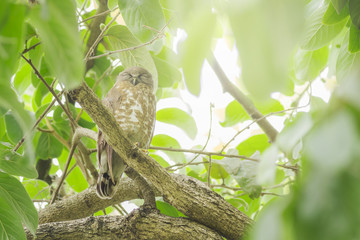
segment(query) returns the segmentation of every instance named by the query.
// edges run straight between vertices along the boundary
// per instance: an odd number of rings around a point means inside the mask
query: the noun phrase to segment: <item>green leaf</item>
[[[230,24],[236,40],[236,45],[240,56],[242,75],[242,81],[249,92],[259,100],[268,99],[271,93],[277,91],[283,92],[287,90],[288,85],[289,59],[297,42],[303,27],[303,1],[295,0],[261,0],[255,1],[249,0],[243,1],[231,0],[229,6],[228,11],[230,19]]]
[[[156,120],[162,122],[174,125],[180,128],[193,140],[196,136],[197,132],[197,128],[196,123],[192,116],[191,116],[187,113],[177,108],[167,108],[157,111],[156,116]]]
[[[180,71],[174,66],[167,62],[155,56],[152,56],[158,73],[158,86],[161,87],[172,87],[174,83],[175,82],[179,82],[182,80],[182,76]]]
[[[20,218],[22,223],[26,225],[29,230],[34,234],[36,231],[38,223],[38,218],[37,211],[34,206],[29,196],[25,190],[22,184],[15,178],[5,173],[0,172],[0,199],[4,199],[11,208],[11,209],[15,211],[17,216]]]
[[[360,63],[360,54],[359,52],[351,54],[348,49],[349,49],[349,35],[351,34],[347,34],[341,46],[341,48],[337,59],[336,66],[336,77],[338,82],[341,83],[343,82],[350,77],[357,70]]]
[[[360,1],[356,0],[349,0],[349,12],[352,22],[357,28],[358,29],[360,29]]]
[[[118,5],[123,18],[126,24],[129,28],[132,33],[142,41],[145,42],[149,41],[154,38],[157,34],[157,32],[143,26],[147,26],[153,28],[160,31],[165,25],[165,18],[162,9],[160,5],[159,0],[139,0],[135,1],[119,0]]]
[[[155,154],[149,154],[149,156],[150,156],[156,160],[163,168],[169,167],[171,165],[160,156]]]
[[[17,214],[11,207],[5,199],[1,198],[0,199],[0,239],[7,239],[26,240],[26,237],[21,221],[17,215]]]
[[[157,86],[158,78],[158,74],[153,60],[148,50],[144,47],[140,47],[130,51],[125,51],[118,53],[118,55],[123,66],[126,68],[134,66],[141,66],[148,70],[152,75],[154,82],[154,86]],[[107,33],[107,36],[112,46],[112,50],[116,50],[125,49],[131,47],[140,46],[141,42],[135,38],[126,26],[119,25],[115,25],[110,28]]]
[[[345,18],[337,23],[336,24],[328,25],[323,24],[322,20],[327,8],[322,6],[321,8],[317,9],[313,14],[307,21],[305,32],[305,36],[300,44],[301,48],[308,50],[316,50],[325,46],[330,43],[330,41],[338,35],[344,27],[348,20],[348,18]]]
[[[304,80],[301,83],[312,80],[319,76],[320,72],[326,67],[328,56],[329,51],[327,46],[324,47],[314,51],[310,51],[304,50],[299,49],[295,56],[295,66],[296,78],[300,80]]]
[[[43,159],[58,158],[61,154],[63,149],[63,145],[54,137],[49,133],[42,132],[39,139],[38,143],[36,147],[36,154],[38,158]]]
[[[24,135],[23,131],[14,115],[13,112],[9,112],[5,115],[5,119],[7,134],[10,140],[15,144],[19,141],[21,140]]]
[[[155,135],[152,139],[151,145],[154,146],[169,148],[180,149],[181,147],[177,140],[167,135],[163,134],[157,134],[159,135]],[[169,156],[170,160],[175,162],[178,163],[182,163],[185,161],[185,157],[184,153],[180,152],[178,152],[164,151],[165,154]]]
[[[265,134],[261,134],[253,136],[252,136],[247,139],[239,144],[236,148],[238,151],[240,155],[249,156],[253,155],[256,151],[260,151],[261,152],[265,150],[270,144],[268,138]]]
[[[323,23],[327,25],[330,25],[335,24],[339,22],[349,15],[349,11],[348,8],[343,8],[339,14],[337,12],[333,5],[334,4],[329,4],[329,5],[323,17]]]
[[[76,13],[76,5],[74,1],[70,0],[59,1],[55,0],[42,1],[42,4],[34,6],[31,10],[30,17],[30,23],[35,26],[40,36],[41,40],[49,67],[58,80],[65,84],[68,90],[76,87],[82,82],[84,71],[84,65],[81,39],[79,34]]]
[[[31,199],[49,199],[51,195],[49,185],[44,181],[37,179],[34,179],[30,180],[24,180],[22,183],[24,186]]]
[[[352,24],[351,23],[349,34],[349,52],[351,53],[355,53],[359,52],[360,48],[360,30],[359,30]]]
[[[340,13],[341,12],[348,1],[349,0],[331,0],[332,5],[333,5],[336,10],[339,15]]]
[[[238,101],[234,100],[228,104],[225,111],[225,120],[219,124],[224,127],[229,127],[234,125],[240,122],[243,122],[247,120],[250,120],[251,118]],[[274,99],[271,98],[266,100],[266,102],[262,102],[255,105],[260,112],[266,115],[272,112],[282,111],[283,107],[280,103],[280,102]]]
[[[221,160],[216,160],[212,161],[220,165],[236,180],[239,185],[249,196],[252,199],[258,198],[260,196],[262,188],[257,184],[256,180],[256,176],[258,165],[258,163],[253,161],[247,160],[241,160],[237,158],[230,158],[226,157]],[[229,149],[228,154],[233,155],[237,155],[238,151],[235,149]]]
[[[0,3],[0,65],[0,81],[3,81],[9,83],[11,75],[15,71],[16,67],[16,63],[19,58],[19,54],[20,50],[23,45],[24,32],[26,9],[25,5],[19,4],[12,4],[13,1],[3,0]]]
[[[203,63],[209,52],[211,45],[211,41],[214,30],[215,16],[208,9],[204,9],[191,16],[193,18],[188,20],[192,25],[187,32],[188,36],[184,42],[182,47],[181,56],[181,64],[187,88],[191,93],[197,96],[200,94],[200,74]]]
[[[10,174],[18,176],[23,176],[29,178],[35,178],[39,175],[38,174],[34,166],[27,156],[23,156],[11,150],[3,150],[0,154],[0,169]]]
[[[156,206],[158,210],[159,208],[160,213],[168,216],[175,217],[179,217],[179,213],[177,209],[171,205],[165,202],[161,201],[156,201]]]

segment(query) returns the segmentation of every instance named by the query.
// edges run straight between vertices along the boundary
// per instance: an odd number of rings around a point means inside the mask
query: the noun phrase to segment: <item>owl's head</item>
[[[121,81],[128,81],[135,86],[136,85],[140,83],[141,83],[145,84],[153,88],[153,82],[152,75],[145,69],[144,68],[135,66],[136,67],[131,67],[126,69],[122,72],[119,75],[118,80]]]

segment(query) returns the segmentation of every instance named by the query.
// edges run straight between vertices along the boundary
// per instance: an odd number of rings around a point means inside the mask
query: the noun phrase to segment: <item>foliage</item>
[[[190,1],[160,0],[138,1],[110,0],[107,5],[112,11],[108,13],[104,25],[100,26],[104,37],[96,49],[86,44],[91,40],[89,32],[96,10],[89,0],[63,1],[49,0],[30,5],[25,1],[1,0],[0,5],[0,234],[0,239],[25,239],[22,223],[34,234],[37,227],[37,211],[31,200],[48,200],[56,184],[46,181],[35,167],[40,160],[52,159],[52,166],[46,171],[53,177],[59,169],[63,169],[69,152],[72,130],[69,115],[81,126],[96,131],[97,127],[88,115],[61,92],[79,85],[84,80],[101,99],[111,87],[120,71],[132,65],[139,65],[148,69],[156,80],[158,101],[157,126],[166,126],[166,132],[156,129],[149,154],[163,166],[206,182],[234,206],[257,222],[248,239],[360,239],[358,204],[360,200],[359,184],[360,104],[360,39],[359,2],[355,0],[268,0]],[[223,39],[228,49],[237,51],[241,75],[233,81],[237,88],[247,94],[248,101],[240,102],[232,96],[223,107],[212,106],[211,117],[196,118],[194,103],[186,97],[189,93],[202,100],[207,96],[205,77],[209,77],[205,62]],[[257,121],[244,105],[250,102],[273,124],[279,121],[281,130],[275,143],[269,143],[266,135],[253,126]],[[88,187],[91,177],[85,168],[73,163],[62,197],[82,191]],[[158,200],[156,205],[162,213],[175,217],[184,216],[168,203]],[[156,147],[178,149],[187,147],[208,152],[203,158],[191,153],[168,151]],[[66,106],[67,112],[56,102],[44,83],[50,84]],[[330,91],[330,100],[317,97],[316,85]],[[95,148],[95,141],[83,140],[85,148]],[[211,101],[228,98],[224,95],[211,96]],[[210,121],[210,132],[200,130]],[[220,55],[215,54],[221,64],[228,64]],[[16,145],[25,136],[25,145]],[[92,154],[90,159],[94,165],[97,158]],[[85,58],[90,47],[94,52]],[[83,154],[77,154],[74,158],[83,159]],[[121,18],[113,19],[120,10]],[[226,143],[220,135],[227,134]],[[40,123],[32,129],[38,118]],[[25,59],[31,59],[31,67]],[[186,165],[191,159],[194,164]]]

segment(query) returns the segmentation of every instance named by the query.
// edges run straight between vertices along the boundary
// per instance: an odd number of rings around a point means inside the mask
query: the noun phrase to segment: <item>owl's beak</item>
[[[132,82],[132,83],[134,86],[138,84],[140,82],[137,80],[140,80],[136,77],[134,77],[131,82]]]

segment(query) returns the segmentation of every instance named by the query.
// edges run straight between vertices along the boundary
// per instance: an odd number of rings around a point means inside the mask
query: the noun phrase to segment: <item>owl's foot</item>
[[[147,155],[149,155],[149,151],[146,149],[140,148],[139,145],[140,145],[139,142],[135,142],[134,145],[135,148],[138,148]]]

